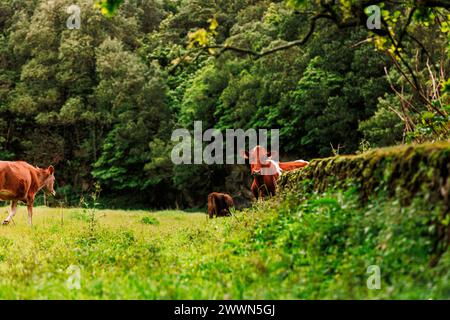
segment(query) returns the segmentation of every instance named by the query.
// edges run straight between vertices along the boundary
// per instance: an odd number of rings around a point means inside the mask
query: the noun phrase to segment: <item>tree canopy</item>
[[[280,128],[282,158],[312,158],[411,141],[449,139],[450,84],[446,71],[449,67],[450,14],[448,1],[364,1],[166,0],[105,0],[80,2],[81,29],[67,29],[69,0],[58,0],[41,2],[4,0],[0,6],[0,153],[3,159],[24,159],[38,165],[55,164],[58,177],[58,189],[67,196],[65,200],[72,204],[99,181],[111,206],[202,206],[207,192],[220,189],[235,194],[245,194],[246,169],[238,166],[208,165],[174,166],[170,160],[172,130],[182,127],[192,129],[193,121],[203,121],[203,129],[252,128]],[[366,21],[377,12],[369,8],[375,4],[380,8],[380,28],[368,29]]]

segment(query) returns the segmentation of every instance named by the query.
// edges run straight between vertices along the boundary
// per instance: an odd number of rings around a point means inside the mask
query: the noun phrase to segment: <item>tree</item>
[[[147,66],[135,55],[125,50],[118,40],[108,39],[97,49],[97,73],[100,80],[95,95],[100,108],[110,108],[113,129],[109,132],[103,144],[101,156],[95,164],[93,176],[101,181],[105,187],[111,190],[139,190],[144,193],[148,188],[153,186],[151,179],[147,181],[143,178],[144,167],[151,157],[151,152],[148,142],[156,136],[165,122],[169,120],[169,115],[165,106],[165,86],[164,79],[156,65]]]
[[[81,2],[81,29],[70,30],[66,28],[68,0],[18,2],[5,0],[0,5],[0,154],[3,159],[22,159],[41,165],[56,164],[58,187],[73,205],[79,196],[93,187],[95,181],[101,182],[103,200],[113,206],[174,206],[202,206],[205,202],[205,194],[216,189],[235,194],[244,193],[246,169],[238,166],[174,166],[170,159],[172,130],[180,127],[191,128],[194,120],[202,120],[204,128],[226,129],[231,128],[279,128],[281,132],[281,158],[309,158],[331,155],[334,149],[347,153],[356,152],[360,144],[376,146],[408,141],[438,140],[448,138],[449,82],[444,72],[448,67],[448,8],[443,1],[290,1],[240,0],[122,1],[98,0],[95,8],[89,1]],[[366,21],[372,14],[367,7],[376,3],[381,9],[381,29],[367,30]]]

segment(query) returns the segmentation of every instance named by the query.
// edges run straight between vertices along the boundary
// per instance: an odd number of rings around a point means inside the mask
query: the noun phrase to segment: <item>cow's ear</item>
[[[241,154],[242,158],[247,159],[249,159],[249,153],[245,150],[240,150],[240,156]]]
[[[54,167],[51,165],[50,165],[47,170],[48,170],[49,174],[52,175],[54,174]]]

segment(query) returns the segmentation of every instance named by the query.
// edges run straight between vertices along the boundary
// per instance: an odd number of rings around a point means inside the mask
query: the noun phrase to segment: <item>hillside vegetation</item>
[[[355,1],[351,0],[331,1],[325,6],[322,1],[277,0],[78,0],[29,1],[1,0],[0,8],[0,160],[24,160],[39,166],[55,165],[59,201],[74,206],[99,183],[103,191],[102,202],[105,208],[190,208],[204,205],[206,193],[219,190],[238,195],[247,182],[236,166],[212,165],[173,165],[171,134],[178,128],[193,130],[193,121],[202,121],[203,129],[280,129],[280,155],[285,159],[329,157],[335,148],[347,153],[355,153],[361,147],[383,147],[411,141],[445,140],[449,138],[450,82],[447,76],[449,68],[450,10],[448,1]],[[253,52],[263,52],[306,38],[313,20],[318,13],[324,18],[316,21],[314,31],[303,45],[294,46],[259,57],[228,50],[222,52],[223,46],[240,48]],[[368,30],[366,24],[370,4],[381,6],[382,30]],[[71,16],[66,10],[75,4],[80,10],[80,29],[69,29],[67,23]],[[209,45],[218,45],[216,49],[206,50]],[[102,3],[102,11],[92,3]],[[105,11],[115,11],[113,15],[103,15]]]
[[[252,208],[236,213],[231,217],[208,220],[204,213],[93,210],[88,207],[84,209],[58,209],[38,208],[33,230],[26,225],[25,209],[21,207],[14,224],[1,229],[0,242],[0,298],[19,298],[170,299],[323,299],[327,298],[358,299],[450,299],[450,256],[448,251],[449,219],[448,196],[450,156],[450,143],[430,145],[408,146],[376,150],[356,156],[341,156],[313,161],[307,169],[287,174],[282,177],[279,196],[267,201],[255,203]],[[369,291],[367,267],[373,265],[380,266],[381,289]],[[80,269],[80,289],[69,289],[68,281],[74,266]]]

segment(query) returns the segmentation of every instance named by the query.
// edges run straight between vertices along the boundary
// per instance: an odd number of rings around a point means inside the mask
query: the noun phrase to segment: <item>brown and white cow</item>
[[[232,197],[229,194],[213,192],[208,195],[208,212],[209,218],[224,216],[231,216],[230,208],[234,207],[234,202]]]
[[[42,189],[47,193],[55,196],[54,185],[54,169],[52,165],[47,168],[39,168],[22,161],[0,161],[0,199],[2,200],[11,201],[11,208],[8,216],[3,222],[4,225],[8,224],[15,215],[18,201],[22,201],[27,204],[29,224],[32,225],[33,206],[36,193]]]
[[[242,150],[241,155],[244,159],[248,159],[250,163],[251,173],[253,177],[253,181],[251,187],[252,192],[257,199],[260,197],[275,195],[277,183],[279,177],[283,171],[289,171],[304,167],[308,165],[309,161],[299,160],[287,162],[279,162],[271,159],[276,156],[274,152],[269,152],[263,147],[258,145],[249,152]]]

